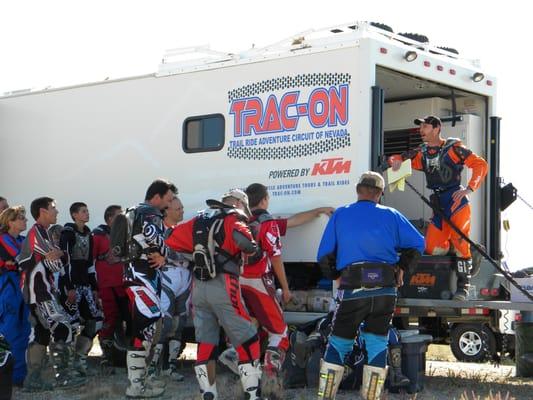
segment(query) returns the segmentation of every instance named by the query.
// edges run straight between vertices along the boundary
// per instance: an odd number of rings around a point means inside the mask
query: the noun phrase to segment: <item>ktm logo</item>
[[[338,158],[322,159],[319,163],[315,163],[311,174],[312,176],[321,175],[329,175],[336,174],[349,173],[351,166],[351,160],[343,161],[342,157]]]
[[[417,273],[411,277],[409,284],[412,286],[429,286],[431,287],[435,285],[436,281],[436,276],[433,275],[429,273]]]

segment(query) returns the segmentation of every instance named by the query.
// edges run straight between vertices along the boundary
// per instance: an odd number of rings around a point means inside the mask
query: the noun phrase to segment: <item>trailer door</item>
[[[500,124],[501,118],[493,115],[490,119],[490,141],[488,158],[489,164],[489,171],[487,181],[489,188],[489,236],[489,253],[492,258],[496,260],[501,260],[500,227],[501,221],[500,198],[500,184],[501,178],[499,177],[500,171],[499,157],[500,151]]]
[[[381,173],[385,167],[384,164],[387,160],[384,160],[384,145],[383,122],[384,91],[380,86],[372,86],[372,120],[371,143],[371,170]]]

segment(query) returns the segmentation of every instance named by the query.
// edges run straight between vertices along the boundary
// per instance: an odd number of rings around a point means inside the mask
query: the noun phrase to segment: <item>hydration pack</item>
[[[233,256],[220,247],[224,241],[224,220],[226,216],[236,213],[239,214],[238,210],[231,208],[221,208],[209,209],[200,214],[194,222],[193,229],[193,272],[196,278],[203,281],[213,279],[218,273],[222,271],[235,274],[239,274],[240,262],[240,254]],[[232,262],[229,266],[225,265]]]
[[[120,262],[130,262],[139,258],[142,253],[142,248],[133,237],[141,231],[140,220],[138,217],[135,207],[131,207],[116,216],[110,230],[110,246],[111,252],[114,257],[118,258]]]

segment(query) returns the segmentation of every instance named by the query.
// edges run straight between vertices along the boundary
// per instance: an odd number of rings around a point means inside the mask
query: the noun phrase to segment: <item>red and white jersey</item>
[[[269,219],[260,223],[257,232],[253,232],[256,240],[263,253],[262,258],[257,262],[253,264],[245,264],[243,270],[242,277],[249,278],[260,277],[267,273],[271,272],[271,257],[281,256],[282,252],[281,237],[279,226],[277,220],[273,219]],[[259,217],[255,212],[251,222],[252,224]],[[259,210],[264,212],[264,210]]]

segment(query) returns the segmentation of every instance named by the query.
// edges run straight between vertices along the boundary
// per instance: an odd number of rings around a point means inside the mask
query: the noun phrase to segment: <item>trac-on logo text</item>
[[[301,91],[293,91],[283,94],[280,99],[274,94],[270,95],[265,102],[259,97],[252,97],[234,100],[231,104],[229,113],[234,116],[234,137],[271,133],[297,130],[300,118],[306,118],[313,128],[322,128],[328,126],[346,125],[348,121],[348,100],[349,88],[347,84],[334,87],[326,88],[322,87],[314,89],[307,98],[301,99]]]

